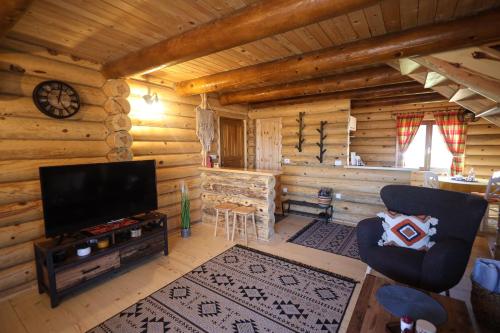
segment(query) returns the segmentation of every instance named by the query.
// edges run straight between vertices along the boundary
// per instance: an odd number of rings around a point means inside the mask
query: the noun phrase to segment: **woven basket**
[[[493,293],[484,288],[472,280],[471,303],[478,325],[482,328],[486,328],[498,332],[500,331],[500,294]]]

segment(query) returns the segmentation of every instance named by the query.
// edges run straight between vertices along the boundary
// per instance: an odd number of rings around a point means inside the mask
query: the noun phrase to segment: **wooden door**
[[[258,119],[256,122],[256,167],[260,169],[265,169],[276,170],[281,169],[281,118],[271,118],[269,119]]]
[[[245,166],[244,161],[244,151],[245,147],[244,140],[244,125],[243,120],[239,119],[225,118],[221,117],[219,122],[221,165],[224,167],[229,167],[242,168]]]

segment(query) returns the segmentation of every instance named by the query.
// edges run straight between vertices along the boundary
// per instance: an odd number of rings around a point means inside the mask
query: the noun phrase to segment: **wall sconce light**
[[[145,101],[148,105],[150,105],[154,103],[158,103],[158,96],[156,92],[152,94],[148,91],[148,94],[142,96]]]

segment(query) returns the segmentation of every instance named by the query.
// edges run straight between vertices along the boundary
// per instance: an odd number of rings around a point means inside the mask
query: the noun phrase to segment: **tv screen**
[[[110,163],[43,167],[39,168],[46,236],[50,237],[78,231],[84,228],[151,211],[157,209],[157,198],[155,164],[155,160],[119,162]]]

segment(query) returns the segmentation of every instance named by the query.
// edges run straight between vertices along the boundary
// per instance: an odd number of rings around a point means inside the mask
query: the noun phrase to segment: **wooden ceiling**
[[[257,1],[258,0],[192,0],[178,1],[140,0],[35,0],[27,12],[7,35],[7,37],[45,46],[55,50],[99,63],[104,63],[121,57],[126,54],[183,32],[199,25],[221,17]],[[182,63],[150,74],[168,83],[181,81],[312,51],[361,39],[368,38],[421,25],[472,15],[477,12],[500,5],[500,0],[383,0],[379,4],[354,12],[230,49]]]

